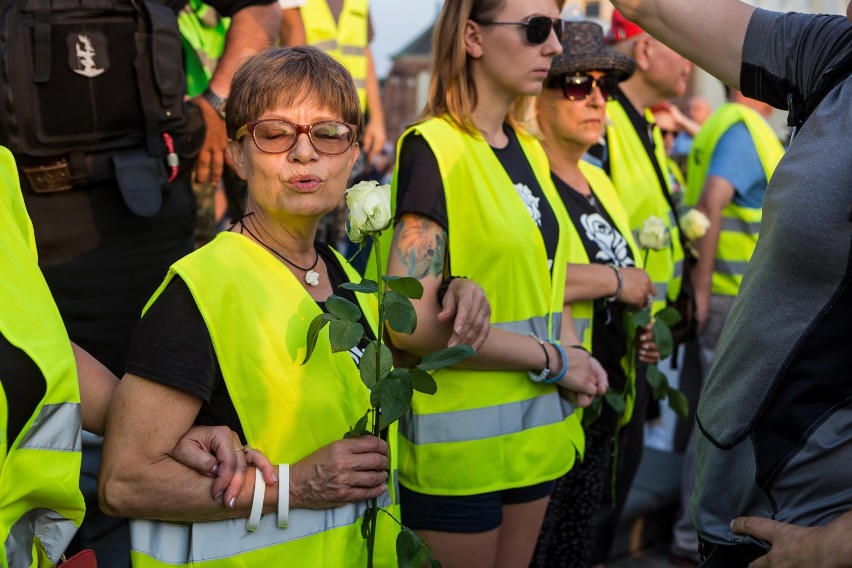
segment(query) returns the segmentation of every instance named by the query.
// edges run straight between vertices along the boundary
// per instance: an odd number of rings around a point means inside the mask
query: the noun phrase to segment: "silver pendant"
[[[319,282],[319,273],[313,270],[308,270],[305,275],[305,282],[314,287],[318,286]]]

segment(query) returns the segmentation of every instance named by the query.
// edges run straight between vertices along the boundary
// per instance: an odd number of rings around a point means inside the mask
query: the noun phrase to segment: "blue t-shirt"
[[[730,182],[736,192],[733,198],[734,205],[754,209],[761,208],[764,194],[767,184],[767,180],[755,146],[749,131],[743,122],[738,122],[729,128],[719,140],[714,151],[707,174],[719,176]]]

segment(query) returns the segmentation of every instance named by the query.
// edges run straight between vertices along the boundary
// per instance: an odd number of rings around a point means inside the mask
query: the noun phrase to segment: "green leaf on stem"
[[[378,293],[378,285],[376,281],[368,279],[364,279],[359,283],[344,283],[338,287],[357,292],[369,294],[370,293]]]
[[[661,360],[668,358],[673,353],[673,340],[671,332],[668,326],[661,320],[658,319],[654,321],[652,329],[653,340],[656,345],[660,355]]]
[[[625,411],[626,407],[626,403],[624,394],[618,392],[613,390],[608,390],[604,396],[606,403],[610,405],[617,414],[621,414]]]
[[[383,297],[384,317],[390,327],[397,332],[409,335],[413,333],[416,327],[417,321],[416,313],[409,299],[397,292],[390,290],[384,293]]]
[[[423,564],[429,560],[427,551],[423,542],[413,531],[403,526],[396,540],[396,548],[399,568],[421,568]]]
[[[337,295],[330,295],[326,301],[326,307],[329,313],[333,314],[340,320],[356,323],[361,319],[361,310],[357,305]]]
[[[591,424],[598,419],[602,411],[602,405],[603,401],[601,397],[595,397],[592,401],[590,405],[583,410],[583,424],[586,426]]]
[[[422,298],[423,292],[423,287],[419,280],[413,277],[407,277],[383,275],[382,278],[387,284],[390,289],[410,299],[418,299]]]
[[[307,336],[306,354],[304,359],[302,365],[306,364],[309,360],[315,348],[318,338],[318,336],[323,327],[336,318],[330,314],[324,313],[314,318],[309,325]]]
[[[651,321],[650,308],[643,308],[643,309],[633,312],[630,318],[631,324],[635,327],[644,327],[648,325]]]
[[[433,371],[454,365],[468,357],[476,355],[476,351],[468,345],[457,345],[425,356],[417,367],[418,368],[425,371]]]
[[[391,370],[392,366],[392,354],[389,348],[383,343],[381,347],[379,372],[377,375],[376,362],[376,351],[378,344],[378,340],[375,340],[366,347],[360,361],[359,370],[362,381],[371,391],[377,382],[385,378]]]
[[[655,400],[659,400],[665,397],[668,386],[668,381],[664,374],[654,365],[648,365],[646,369],[646,379],[652,391],[652,394]]]
[[[689,407],[688,402],[684,394],[680,390],[672,388],[667,388],[668,404],[673,411],[681,418],[686,418],[689,413]]]
[[[655,319],[660,320],[670,327],[681,321],[682,317],[680,313],[676,309],[672,307],[667,307],[655,314]]]
[[[343,437],[345,439],[359,438],[370,434],[371,433],[367,426],[369,417],[371,410],[368,410],[356,423]]]
[[[356,346],[357,346],[364,334],[363,326],[359,323],[354,323],[349,321],[333,320],[329,326],[329,336],[332,352],[338,352],[347,351]]]
[[[429,556],[430,566],[430,568],[442,568],[442,567],[441,563],[437,560],[431,557],[431,553]]]
[[[410,370],[412,378],[412,385],[415,390],[424,394],[433,395],[437,392],[437,385],[433,377],[427,372],[415,367]]]
[[[406,369],[394,369],[378,385],[375,391],[381,412],[379,423],[380,431],[400,418],[409,407],[413,394],[412,377]]]

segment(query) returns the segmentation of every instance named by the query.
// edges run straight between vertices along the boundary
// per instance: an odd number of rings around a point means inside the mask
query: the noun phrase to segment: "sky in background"
[[[377,75],[383,79],[390,70],[392,63],[390,57],[408,44],[423,32],[434,22],[443,0],[370,0],[370,10],[374,31],[374,38],[371,46],[375,61]]]

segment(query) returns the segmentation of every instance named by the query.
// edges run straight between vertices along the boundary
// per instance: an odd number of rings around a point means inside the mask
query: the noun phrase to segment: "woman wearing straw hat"
[[[550,163],[552,178],[572,222],[568,232],[569,253],[565,299],[566,315],[563,333],[590,350],[606,370],[611,388],[626,394],[629,407],[621,416],[605,403],[597,420],[585,426],[586,448],[584,460],[556,483],[532,565],[585,567],[604,558],[614,535],[606,528],[595,532],[595,520],[600,512],[621,511],[626,491],[617,491],[615,503],[609,498],[613,468],[613,441],[620,427],[631,418],[636,366],[630,359],[629,338],[624,326],[624,312],[631,307],[642,307],[656,291],[647,273],[641,267],[642,259],[637,250],[624,209],[607,175],[581,158],[600,138],[604,129],[606,100],[619,81],[628,78],[635,68],[633,60],[604,46],[602,28],[593,22],[566,22],[562,54],[555,58],[543,90],[536,100],[538,124]],[[616,472],[620,486],[628,487],[638,464],[619,461]],[[639,360],[651,363],[657,361],[656,347],[644,336],[639,343]]]

